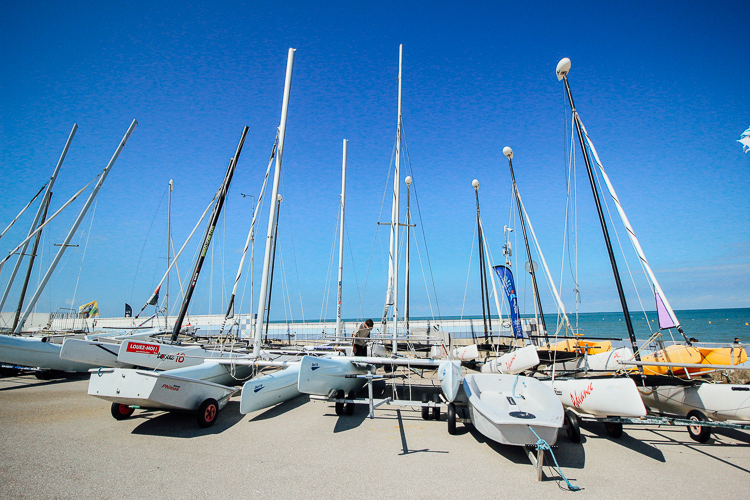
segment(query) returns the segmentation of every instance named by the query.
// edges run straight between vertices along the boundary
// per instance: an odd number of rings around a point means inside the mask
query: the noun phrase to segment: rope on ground
[[[535,445],[537,449],[548,451],[553,460],[555,464],[554,469],[559,473],[560,477],[564,480],[568,487],[569,491],[580,491],[584,488],[577,486],[572,485],[570,481],[566,477],[560,468],[555,456],[552,450],[550,445],[535,432],[533,428],[529,425],[528,427],[534,434],[538,439],[537,443]]]

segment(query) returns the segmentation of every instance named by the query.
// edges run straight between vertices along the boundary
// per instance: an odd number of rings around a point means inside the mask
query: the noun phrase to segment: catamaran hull
[[[0,335],[0,363],[4,363],[19,366],[37,367],[44,369],[58,370],[68,372],[86,372],[90,369],[98,366],[98,365],[65,360],[60,358],[61,344],[48,342],[44,337],[20,337],[4,335]]]
[[[161,372],[114,368],[102,368],[96,370],[92,370],[88,390],[88,394],[111,402],[144,408],[174,411],[197,411],[202,403],[209,398],[217,401],[219,409],[224,408],[230,396],[236,392],[236,388]]]
[[[300,364],[295,364],[281,370],[259,377],[250,380],[243,385],[240,406],[240,413],[245,414],[260,410],[291,399],[302,394],[298,388],[298,384],[300,369]]]
[[[596,417],[618,416],[623,417],[643,417],[647,413],[636,384],[631,378],[615,378],[589,379],[582,378],[576,379],[558,379],[541,381],[546,385],[551,388],[562,404],[579,412]]]
[[[492,373],[517,374],[539,365],[540,362],[536,347],[532,345],[530,345],[511,352],[507,353],[484,364],[481,369],[481,373]]]
[[[464,390],[468,396],[471,421],[478,431],[488,438],[502,444],[518,446],[533,445],[541,438],[551,445],[556,442],[558,431],[563,425],[564,414],[562,405],[553,391],[538,380],[528,377],[499,374],[471,374],[464,377]]]
[[[120,346],[118,354],[118,362],[160,370],[168,370],[203,364],[206,359],[220,354],[208,351],[201,346],[186,346],[166,344],[137,340],[125,340]]]
[[[65,339],[59,354],[60,358],[64,360],[79,362],[99,367],[126,368],[132,368],[134,365],[127,363],[118,362],[118,352],[120,347],[120,343],[107,342],[82,339]]]
[[[304,356],[301,361],[299,371],[298,389],[302,393],[313,395],[328,396],[342,390],[347,393],[361,389],[365,384],[367,380],[356,377],[367,373],[367,369],[354,362],[350,359],[334,357],[318,357]]]
[[[710,419],[722,421],[727,420],[750,421],[750,386],[746,385],[704,383],[697,386],[664,386],[639,388],[644,404],[651,410],[685,417],[691,410],[698,410]]]
[[[438,368],[438,379],[441,384],[441,389],[447,401],[450,403],[454,402],[458,397],[463,377],[460,361],[447,361],[440,364]]]

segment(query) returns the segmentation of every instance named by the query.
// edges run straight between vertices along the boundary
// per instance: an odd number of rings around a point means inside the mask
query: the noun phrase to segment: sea
[[[745,345],[750,344],[750,308],[678,310],[675,313],[686,336],[702,343],[715,343],[728,344],[737,339]],[[575,328],[577,322],[579,333],[589,337],[628,339],[628,334],[625,320],[622,312],[601,312],[597,313],[571,313],[567,316]],[[658,328],[658,321],[655,311],[637,313],[631,312],[631,320],[637,340],[647,340]],[[558,319],[556,315],[545,314],[545,320],[549,333],[554,332]],[[682,341],[682,337],[675,328],[671,332],[675,340]],[[669,340],[669,332],[664,333],[665,340]],[[446,319],[459,319],[457,318],[442,318]]]

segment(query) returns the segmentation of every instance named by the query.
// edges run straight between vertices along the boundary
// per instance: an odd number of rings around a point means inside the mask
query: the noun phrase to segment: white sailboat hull
[[[208,350],[201,346],[186,346],[166,344],[139,340],[127,340],[121,343],[118,355],[118,361],[136,366],[161,370],[168,370],[199,365],[212,357],[230,357],[231,353]]]
[[[367,380],[355,376],[366,374],[367,370],[358,363],[352,362],[351,358],[339,357],[318,357],[304,356],[301,361],[299,372],[298,388],[301,393],[324,396],[328,396],[342,390],[347,393],[361,389],[365,384]]]
[[[488,438],[502,444],[519,446],[534,445],[540,438],[553,445],[556,441],[558,430],[562,427],[564,416],[562,404],[552,390],[537,380],[529,377],[494,374],[473,374],[464,376],[464,389],[468,397],[471,420],[476,429]]]
[[[530,345],[505,354],[484,364],[481,369],[481,373],[492,373],[517,374],[534,367],[540,363],[536,347],[532,345]]]
[[[219,404],[219,410],[225,406],[230,396],[236,392],[236,388],[163,372],[114,368],[103,368],[91,371],[88,394],[111,402],[150,409],[169,410],[197,411],[204,400],[215,399]]]
[[[89,364],[94,366],[103,367],[132,368],[134,365],[127,363],[118,362],[118,352],[120,348],[120,343],[108,342],[83,339],[65,339],[62,345],[59,355],[61,359]]]
[[[244,414],[263,409],[288,400],[303,394],[298,390],[298,384],[300,369],[300,364],[295,364],[281,370],[259,377],[250,380],[245,383],[242,389],[240,408],[240,413]]]
[[[463,377],[461,366],[459,361],[447,361],[440,364],[438,368],[438,379],[441,384],[441,388],[446,400],[450,403],[454,402],[457,398],[460,390]]]
[[[727,420],[750,421],[750,385],[704,383],[697,386],[667,386],[639,388],[644,403],[651,410],[685,417],[691,410],[698,410],[711,419],[722,421]]]
[[[642,417],[646,415],[646,410],[635,382],[631,378],[623,377],[619,378],[587,379],[586,378],[545,380],[541,382],[551,388],[564,406],[585,414],[601,418],[610,416],[631,417]]]
[[[34,367],[69,372],[85,372],[99,365],[76,362],[60,358],[61,344],[48,342],[44,337],[21,337],[5,335],[0,335],[0,363],[22,366]]]

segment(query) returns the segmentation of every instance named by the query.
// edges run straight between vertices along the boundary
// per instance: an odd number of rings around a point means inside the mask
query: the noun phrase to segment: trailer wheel
[[[113,417],[117,420],[124,420],[129,418],[134,413],[134,409],[128,405],[117,403],[112,403],[111,408],[111,413]]]
[[[688,426],[687,428],[690,436],[692,439],[700,443],[704,443],[708,441],[711,434],[711,430],[709,427],[701,426]],[[691,410],[686,417],[690,420],[702,422],[708,421],[708,418],[703,413],[698,410]]]
[[[432,417],[433,419],[438,421],[440,420],[440,416],[441,410],[439,405],[440,401],[440,399],[439,394],[434,394],[433,397],[433,401],[436,405],[433,407],[432,412]]]
[[[612,422],[605,422],[605,428],[609,436],[613,438],[617,439],[621,437],[623,432],[623,427],[622,423]]]
[[[335,411],[336,415],[340,416],[344,414],[344,403],[339,402],[335,402]],[[345,395],[343,390],[339,390],[336,394],[336,399],[344,399]]]
[[[456,434],[456,408],[454,403],[450,403],[449,402],[447,412],[448,432],[451,436]]]
[[[212,426],[215,422],[218,415],[218,403],[215,399],[209,398],[204,401],[200,406],[198,412],[197,419],[198,427],[205,428]]]
[[[346,403],[345,406],[345,413],[350,416],[354,414],[355,408],[355,403]],[[356,394],[355,391],[351,391],[348,396],[348,399],[355,399]]]
[[[576,443],[580,443],[581,440],[580,425],[578,416],[571,410],[566,410],[564,414],[564,427],[569,438],[571,442]]]
[[[427,393],[423,393],[422,396],[422,401],[423,405],[421,409],[421,415],[423,420],[429,420],[430,418],[430,409],[428,405],[427,407],[428,397]]]

